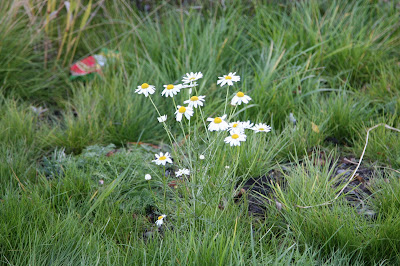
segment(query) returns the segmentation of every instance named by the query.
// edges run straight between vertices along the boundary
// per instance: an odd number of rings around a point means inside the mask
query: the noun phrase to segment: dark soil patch
[[[275,205],[280,210],[283,205],[276,200],[273,187],[279,185],[282,190],[286,188],[286,184],[283,173],[288,169],[284,168],[281,170],[272,170],[266,175],[248,179],[242,186],[241,190],[235,197],[235,202],[238,202],[244,195],[247,197],[248,205],[248,210],[251,215],[262,216],[266,215],[266,204]],[[360,215],[363,215],[367,218],[372,219],[376,218],[376,213],[367,203],[368,199],[373,196],[370,188],[371,186],[371,180],[376,177],[376,170],[361,165],[357,170],[356,173],[350,183],[344,189],[343,194],[349,205],[354,207]],[[330,179],[337,178],[337,182],[333,185],[336,187],[342,186],[349,181],[350,178],[357,166],[358,160],[357,162],[354,158],[348,159],[344,157],[338,160],[338,164],[333,164],[329,167],[334,167],[334,171]],[[317,162],[322,165],[326,162],[322,159]]]

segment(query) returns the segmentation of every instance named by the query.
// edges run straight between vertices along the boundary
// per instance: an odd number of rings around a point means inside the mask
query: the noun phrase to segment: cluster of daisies
[[[198,86],[197,81],[204,76],[201,72],[192,72],[186,74],[182,80],[182,84],[173,84],[163,85],[164,88],[160,94],[165,97],[174,97],[184,89],[189,88],[189,99],[185,100],[182,105],[176,105],[175,116],[176,121],[181,122],[184,116],[188,121],[194,115],[194,108],[200,108],[204,106],[206,96],[202,95],[192,95],[192,89]],[[227,115],[225,114],[219,117],[207,118],[207,122],[210,122],[208,126],[208,131],[227,131],[230,135],[224,139],[224,142],[233,146],[240,146],[241,142],[245,142],[247,137],[245,133],[246,130],[252,130],[256,133],[261,132],[267,132],[271,131],[271,127],[263,123],[255,124],[248,121],[239,121],[231,122],[227,121]],[[217,85],[223,86],[227,85],[229,87],[240,81],[240,76],[235,72],[231,72],[218,78]],[[234,106],[238,106],[243,104],[247,104],[253,99],[240,90],[232,98],[230,103]],[[156,89],[154,85],[150,85],[147,83],[143,83],[134,91],[151,99],[151,95],[155,93]],[[156,159],[151,161],[165,167],[167,163],[172,164],[173,162],[171,156],[168,152],[165,153],[161,152],[155,155]],[[190,169],[180,169],[175,173],[177,177],[190,175]],[[167,120],[167,115],[161,115],[157,118],[160,123],[165,123]],[[157,226],[161,226],[166,215],[161,215],[156,222]],[[151,177],[148,173],[145,177],[146,180],[151,180]],[[205,155],[200,155],[199,159],[203,160]]]
[[[228,131],[231,136],[226,137],[224,141],[232,146],[240,146],[240,143],[246,141],[245,129],[253,130],[256,132],[269,132],[272,128],[264,123],[254,124],[249,121],[243,122],[238,121],[229,123],[226,121],[227,115],[222,115],[224,116],[212,118],[207,118],[207,121],[211,123],[207,126],[209,131]],[[201,79],[204,75],[200,72],[192,72],[185,75],[182,80],[182,84],[173,84],[163,85],[164,89],[161,94],[162,96],[169,97],[173,97],[179,93],[183,88],[189,88],[189,94],[191,96],[192,88],[197,86],[197,80]],[[189,120],[194,114],[194,108],[199,108],[203,106],[205,101],[205,95],[194,95],[182,103],[186,105],[176,105],[175,117],[178,122],[181,122],[184,117]],[[231,72],[218,78],[217,84],[222,87],[226,85],[233,86],[236,82],[240,81],[240,76],[235,74],[237,72]],[[235,106],[248,103],[253,99],[241,91],[238,91],[231,100],[231,105]],[[155,86],[144,83],[135,89],[135,93],[142,94],[147,97],[150,95],[155,93]],[[167,115],[163,115],[157,118],[160,123],[164,123],[167,119]],[[162,158],[164,156],[158,156]]]

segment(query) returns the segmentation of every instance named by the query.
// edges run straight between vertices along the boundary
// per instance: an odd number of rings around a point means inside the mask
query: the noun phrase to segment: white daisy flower
[[[144,94],[146,98],[149,94],[153,94],[155,91],[155,86],[147,84],[148,83],[144,83],[141,85],[136,87],[139,88],[134,91],[139,94]]]
[[[193,96],[188,100],[184,101],[185,104],[188,104],[188,107],[197,108],[199,106],[203,106],[203,104],[205,96]]]
[[[182,82],[185,83],[190,83],[202,78],[203,76],[204,75],[200,72],[195,72],[197,73],[190,72],[192,73],[186,73],[186,76],[183,77]]]
[[[199,158],[200,160],[204,160],[205,158],[205,156],[204,155],[200,155]]]
[[[217,81],[217,85],[221,84],[220,85],[221,87],[225,85],[226,84],[228,84],[228,86],[233,86],[233,82],[241,81],[240,80],[240,76],[236,75],[235,76],[236,72],[231,72],[227,75],[222,76],[224,77],[219,77],[219,80]]]
[[[176,177],[179,177],[183,175],[188,176],[190,174],[190,170],[188,169],[180,169],[176,172],[175,173]]]
[[[189,120],[190,120],[190,117],[193,116],[193,109],[190,107],[188,107],[180,106],[178,104],[177,109],[175,113],[176,115],[176,119],[179,123],[182,119],[183,115]]]
[[[260,124],[256,124],[253,128],[252,126],[252,131],[253,129],[256,133],[261,132],[269,132],[271,131],[271,127],[265,124],[261,123],[258,123]]]
[[[160,154],[155,154],[156,159],[151,161],[154,162],[158,165],[164,165],[165,167],[166,163],[168,163],[172,164],[172,162],[170,154],[167,151],[164,155],[161,151]]]
[[[199,86],[198,85],[198,83],[196,82],[192,82],[194,83],[186,84],[182,84],[182,88],[190,88],[191,91],[191,88]]]
[[[253,127],[254,123],[250,123],[252,122],[249,120],[247,121],[245,121],[241,122],[241,124],[242,128],[247,129],[251,129]]]
[[[164,213],[163,215],[159,216],[156,222],[154,223],[158,226],[156,227],[161,227],[164,222],[165,221],[163,221],[166,216]]]
[[[182,86],[181,84],[176,85],[170,84],[168,85],[163,85],[164,89],[161,94],[166,97],[172,97],[177,94],[181,90]]]
[[[238,133],[231,134],[231,136],[225,138],[224,141],[226,143],[230,144],[230,146],[240,146],[240,142],[242,142],[246,141],[246,137],[248,137],[243,133]]]
[[[231,167],[227,165],[226,164],[225,169],[229,169]]]
[[[243,92],[239,91],[232,99],[231,104],[234,105],[241,105],[243,103],[247,104],[251,99],[252,101],[252,98],[244,94]]]
[[[223,120],[228,116],[226,115],[221,116],[223,117],[207,118],[207,121],[211,122],[208,127],[209,131],[219,131],[228,129],[229,126],[227,122]]]
[[[162,115],[164,116],[157,117],[158,121],[161,123],[166,121],[167,119],[167,115]]]
[[[192,92],[192,88],[194,87],[197,87],[198,85],[198,83],[197,82],[193,82],[189,84],[182,84],[182,88],[189,88],[189,96]]]
[[[151,178],[152,178],[150,174],[146,174],[145,176],[145,180],[151,180]]]
[[[244,133],[244,129],[242,125],[242,122],[238,121],[234,122],[232,122],[228,124],[229,126],[228,131],[231,133]]]

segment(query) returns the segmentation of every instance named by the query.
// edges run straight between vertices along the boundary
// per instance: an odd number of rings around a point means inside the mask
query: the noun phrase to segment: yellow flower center
[[[164,217],[163,216],[159,216],[158,219],[159,220],[163,219]]]
[[[236,123],[235,124],[234,123],[232,127],[235,128],[239,125]]]
[[[166,156],[162,156],[158,159],[161,160],[166,160],[168,158]]]
[[[170,84],[169,85],[168,84],[166,88],[169,90],[173,89],[174,87],[174,85]]]
[[[141,86],[142,89],[147,89],[149,86],[149,84],[145,83],[144,82]]]
[[[260,131],[264,131],[264,128],[259,128]]]
[[[183,106],[181,106],[178,111],[180,112],[178,113],[182,113],[182,114],[186,112],[186,108]]]
[[[234,134],[230,137],[232,137],[232,139],[236,139],[240,137],[239,136],[238,134]]]
[[[230,76],[226,76],[225,79],[227,80],[231,80],[233,78]]]
[[[239,97],[244,97],[244,93],[242,92],[238,92],[237,95]]]
[[[192,77],[188,80],[195,80],[195,77]]]
[[[196,96],[193,96],[189,99],[192,101],[197,101],[200,99]]]
[[[214,123],[217,124],[221,123],[222,121],[222,119],[218,117],[217,116],[214,120]]]

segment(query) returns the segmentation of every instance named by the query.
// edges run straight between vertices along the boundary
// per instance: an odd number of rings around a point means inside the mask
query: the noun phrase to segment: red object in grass
[[[81,76],[96,72],[100,73],[101,71],[101,67],[97,62],[96,58],[93,56],[89,56],[77,62],[70,67],[70,71],[73,76]]]

